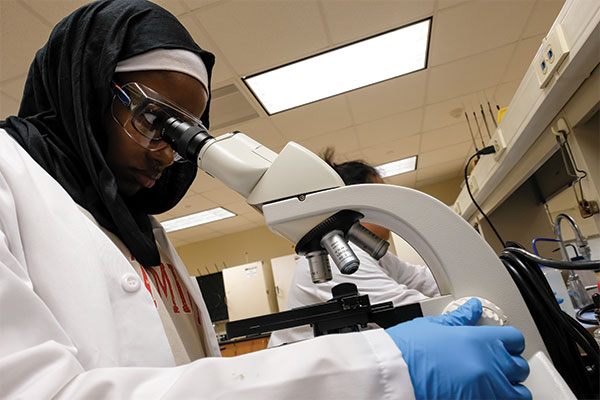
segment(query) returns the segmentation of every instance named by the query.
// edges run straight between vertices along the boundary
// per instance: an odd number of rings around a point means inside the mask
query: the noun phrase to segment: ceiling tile
[[[440,66],[431,68],[429,72],[429,77],[426,102],[430,104],[448,99],[494,86],[499,82],[502,74],[504,72],[516,45],[513,44],[486,52],[481,54]]]
[[[223,235],[231,234],[249,230],[256,228],[257,227],[253,224],[243,223],[238,221],[235,225],[231,225],[223,228],[219,227],[219,232]]]
[[[328,43],[317,1],[254,1],[221,2],[194,13],[234,69],[241,74],[253,73],[313,54],[327,47]]]
[[[467,1],[472,1],[470,0],[438,0],[437,6],[437,10],[441,10],[442,9],[459,5]]]
[[[516,80],[510,82],[504,83],[493,88],[491,88],[486,91],[492,103],[492,107],[495,107],[496,103],[500,108],[507,107],[510,103],[514,95],[520,84],[521,80]]]
[[[204,28],[193,13],[190,13],[183,16],[179,17],[180,22],[184,25],[198,45],[204,49],[215,54],[216,61],[212,72],[211,83],[212,88],[223,86],[224,82],[230,82],[238,77],[229,64],[226,58],[210,37],[208,37]]]
[[[415,135],[397,140],[388,142],[375,146],[364,148],[361,150],[370,165],[377,166],[389,162],[399,160],[408,157],[416,155],[419,153],[419,149],[421,137],[420,135]]]
[[[218,180],[209,175],[202,170],[198,170],[196,177],[194,181],[190,187],[190,191],[196,194],[202,193],[219,188],[226,188],[226,186]]]
[[[425,87],[427,70],[422,70],[414,73],[399,77],[350,92],[346,95],[349,102],[354,122],[359,123],[365,122],[377,119],[397,113],[421,107],[424,103],[425,97]]]
[[[422,136],[420,151],[422,153],[428,152],[467,141],[472,140],[466,121],[463,118],[463,121],[453,125],[423,133]]]
[[[176,248],[190,244],[192,243],[187,241],[183,239],[175,238],[169,234],[167,234],[173,246]]]
[[[503,0],[505,1],[473,1],[439,11],[434,17],[431,44],[430,65],[435,66],[502,46],[517,40],[534,5],[533,1],[516,0],[518,1]]]
[[[256,224],[265,225],[265,220],[263,215],[257,212],[253,211],[252,212],[241,214],[244,218]]]
[[[452,125],[466,120],[464,115],[465,107],[464,99],[462,97],[458,97],[449,100],[425,106],[424,113],[423,131],[429,131],[446,126]]]
[[[6,117],[17,114],[19,109],[19,102],[15,101],[12,97],[6,95],[0,91],[0,120],[4,120]]]
[[[336,157],[338,158],[337,162],[341,162],[357,160],[363,160],[367,161],[365,156],[361,150],[357,150],[355,151],[342,154],[337,154]]]
[[[421,186],[425,185],[424,181],[427,181],[439,177],[443,177],[445,178],[440,180],[444,180],[447,179],[449,175],[456,176],[460,171],[464,169],[464,162],[462,158],[451,161],[443,162],[432,166],[420,168],[420,166],[417,171],[417,184]]]
[[[418,172],[419,172],[429,167],[435,166],[452,161],[462,162],[468,151],[472,145],[471,141],[467,141],[440,149],[420,154],[418,162]]]
[[[207,210],[212,209],[220,205],[216,203],[199,194],[194,194],[191,192],[185,196],[173,209],[169,210],[170,215],[174,218],[188,215]]]
[[[528,20],[524,31],[521,37],[528,37],[541,34],[545,36],[549,31],[565,2],[562,0],[538,0],[535,5],[533,11],[529,20]]]
[[[62,0],[58,1],[38,0],[24,0],[23,2],[41,18],[48,23],[49,26],[54,26],[61,20],[75,10],[84,5],[91,2],[90,0]]]
[[[22,75],[27,72],[37,50],[45,44],[51,30],[50,24],[31,12],[23,5],[15,1],[3,1],[0,1],[0,13],[2,20],[0,26],[0,49],[2,49],[2,57],[0,57],[0,69],[2,77],[2,81]],[[23,38],[29,38],[24,41]]]
[[[200,225],[181,230],[176,231],[168,233],[169,238],[174,238],[179,240],[183,240],[191,242],[195,242],[199,238],[203,237],[202,241],[211,236],[213,237],[221,234],[213,229],[214,223],[210,223],[208,224]]]
[[[325,133],[315,137],[298,141],[298,143],[318,155],[322,155],[324,151],[327,147],[332,147],[338,154],[357,150],[360,146],[358,140],[356,132],[353,128],[348,128],[337,131]]]
[[[502,77],[502,82],[508,82],[514,80],[521,80],[524,76],[534,58],[534,57],[541,45],[544,36],[542,35],[520,41],[517,46],[506,71],[504,73]]]
[[[458,176],[456,172],[452,173],[451,173],[443,175],[436,175],[429,179],[417,180],[416,184],[416,188],[418,188],[416,189],[428,187],[427,186],[443,182],[454,179]]]
[[[290,110],[271,116],[273,122],[286,140],[294,140],[296,141],[317,136],[325,132],[336,131],[351,126],[352,122],[346,100],[342,95],[312,103],[295,109]]]
[[[366,147],[389,142],[397,140],[401,138],[411,136],[419,132],[421,128],[421,123],[423,112],[423,108],[413,110],[378,120],[358,125],[356,127],[359,137],[359,141],[362,147]]]
[[[248,220],[243,216],[238,216],[214,222],[214,230],[223,234],[226,234],[251,229],[256,226],[252,222]]]
[[[228,204],[225,208],[230,211],[238,215],[242,215],[251,213],[255,213],[259,215],[261,214],[251,206],[244,200],[240,200],[240,201]]]
[[[214,189],[202,193],[202,196],[212,201],[218,205],[226,208],[226,205],[233,203],[239,202],[242,196],[233,190],[226,187]]]
[[[434,1],[430,0],[410,1],[397,1],[381,0],[359,1],[354,0],[342,1],[325,1],[321,2],[329,33],[334,43],[345,43],[366,37],[402,26],[419,20],[432,15]]]
[[[384,179],[384,183],[391,184],[401,186],[415,188],[417,172],[415,171],[405,173],[385,178]]]
[[[167,220],[175,218],[169,211],[163,213],[155,215],[153,216],[161,223]]]
[[[180,16],[185,13],[189,11],[189,9],[184,2],[180,1],[172,0],[151,0],[155,3],[166,9],[170,12],[176,16]]]
[[[189,10],[197,10],[203,7],[209,6],[214,3],[221,1],[222,0],[182,0],[182,1]]]

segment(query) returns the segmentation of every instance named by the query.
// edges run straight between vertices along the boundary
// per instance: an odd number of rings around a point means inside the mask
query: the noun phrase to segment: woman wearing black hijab
[[[408,366],[393,340],[382,330],[322,337],[305,342],[228,359],[222,359],[209,316],[196,283],[192,282],[161,226],[150,215],[167,211],[182,198],[195,176],[196,166],[176,162],[176,154],[161,138],[153,123],[157,115],[175,115],[208,125],[210,75],[215,57],[199,48],[176,18],[161,8],[143,0],[96,1],[77,10],[56,25],[46,45],[36,54],[28,76],[19,115],[0,122],[0,397],[35,399],[58,398],[131,399],[135,398],[354,399],[414,398]],[[427,378],[425,382],[444,392],[435,379]],[[481,312],[481,304],[473,313],[475,322]],[[451,318],[465,320],[460,312]]]
[[[380,398],[391,386],[406,394],[412,393],[403,358],[377,355],[368,336],[332,338],[323,343],[307,343],[231,359],[222,359],[207,311],[197,286],[191,280],[162,228],[149,214],[161,213],[171,208],[184,196],[198,169],[189,163],[175,163],[175,153],[160,140],[149,140],[139,133],[145,130],[136,108],[147,103],[165,105],[208,124],[210,74],[214,61],[213,55],[199,48],[175,17],[154,4],[140,0],[115,0],[94,2],[79,9],[59,23],[32,63],[18,116],[0,122],[0,398],[30,398],[212,398],[292,398],[302,393],[306,398]],[[391,353],[399,353],[386,336]],[[354,382],[343,384],[332,375]]]

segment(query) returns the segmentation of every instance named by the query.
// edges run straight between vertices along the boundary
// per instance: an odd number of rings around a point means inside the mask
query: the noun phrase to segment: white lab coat
[[[330,300],[332,296],[331,289],[338,284],[347,282],[356,284],[359,294],[368,295],[371,305],[390,301],[396,306],[413,303],[439,294],[436,282],[431,272],[426,266],[407,263],[401,260],[393,254],[389,252],[378,261],[351,242],[350,246],[360,261],[360,265],[357,271],[350,275],[343,275],[334,264],[333,260],[329,258],[332,271],[332,280],[323,283],[313,284],[307,260],[303,256],[297,260],[296,266],[285,309],[290,309],[323,302]],[[311,326],[306,325],[273,332],[269,341],[269,347],[274,347],[286,343],[292,343],[314,337]]]
[[[4,131],[0,129],[0,398],[45,399],[56,398],[115,399],[192,398],[215,399],[409,399],[414,397],[407,367],[393,341],[381,330],[353,334],[333,335],[292,345],[231,358],[220,358],[216,340],[198,287],[190,280],[186,282],[187,288],[203,314],[204,338],[210,356],[176,368],[161,321],[150,295],[141,282],[135,283],[133,267],[112,242],[78,207],[58,183],[53,179]],[[168,247],[179,273],[184,276],[187,272],[172,247]],[[156,224],[157,241],[167,242],[164,232]]]

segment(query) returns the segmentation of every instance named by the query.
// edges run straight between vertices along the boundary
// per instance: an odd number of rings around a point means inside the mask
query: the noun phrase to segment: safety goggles
[[[159,151],[169,145],[164,139],[163,132],[164,123],[170,118],[174,117],[191,125],[201,123],[199,119],[152,89],[140,83],[132,82],[120,86],[113,82],[113,91],[114,95],[111,108],[113,118],[133,141],[150,151]],[[175,162],[184,160],[175,152]],[[129,123],[134,129],[128,129]]]

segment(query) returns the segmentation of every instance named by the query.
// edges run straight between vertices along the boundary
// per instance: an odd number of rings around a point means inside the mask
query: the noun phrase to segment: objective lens
[[[357,257],[349,246],[343,236],[343,232],[338,230],[334,230],[323,236],[320,243],[327,251],[342,274],[352,274],[358,269],[359,261]]]
[[[332,275],[327,252],[324,250],[318,250],[306,254],[305,256],[308,261],[310,270],[311,276],[313,283],[320,283],[328,281],[332,279]]]
[[[389,247],[389,243],[383,239],[380,238],[364,227],[357,221],[349,230],[347,235],[348,239],[377,260],[378,260],[385,255]]]

